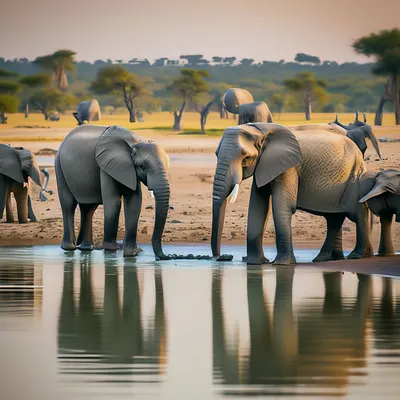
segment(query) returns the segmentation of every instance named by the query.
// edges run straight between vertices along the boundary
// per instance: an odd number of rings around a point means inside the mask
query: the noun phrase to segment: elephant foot
[[[143,251],[140,247],[136,246],[131,246],[133,247],[128,247],[124,248],[123,255],[123,257],[136,257]]]
[[[278,254],[272,264],[275,265],[291,265],[296,264],[296,259],[293,253],[288,253],[290,254],[285,253],[287,254]]]
[[[65,242],[63,241],[61,245],[61,248],[66,251],[72,251],[76,250],[76,245],[71,242]]]
[[[29,222],[28,219],[22,219],[24,220],[19,220],[19,224],[27,224]]]
[[[270,263],[269,259],[268,259],[264,256],[260,257],[248,256],[246,257],[242,257],[242,261],[246,262],[248,266],[249,265],[257,265],[268,264]]]
[[[93,244],[89,243],[82,243],[77,246],[77,249],[81,251],[92,251],[94,248]]]
[[[376,255],[380,257],[392,256],[397,255],[393,252],[380,252]]]
[[[368,248],[368,249],[364,251],[354,250],[347,256],[347,259],[355,259],[368,258],[373,256],[374,255],[372,249],[373,248]]]
[[[120,249],[120,247],[119,243],[115,242],[104,242],[103,245],[103,249],[106,251],[116,251]]]
[[[333,251],[330,253],[319,253],[318,256],[313,259],[313,262],[318,262],[333,261],[342,260],[345,258],[343,252],[341,251]]]
[[[40,222],[40,219],[37,219],[36,217],[35,218],[31,218],[30,217],[29,222],[37,223],[35,222]]]

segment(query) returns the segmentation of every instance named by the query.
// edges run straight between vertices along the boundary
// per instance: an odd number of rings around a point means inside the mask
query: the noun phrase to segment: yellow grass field
[[[46,121],[42,114],[31,113],[28,119],[24,118],[24,114],[8,114],[8,124],[0,124],[0,137],[3,130],[9,131],[15,128],[15,136],[20,140],[24,140],[21,134],[22,129],[29,129],[36,128],[49,129],[49,138],[40,137],[38,140],[61,140],[62,137],[57,138],[51,132],[58,128],[73,128],[77,126],[76,121],[72,115],[72,112],[68,112],[64,115],[61,115],[60,121]],[[178,134],[179,132],[172,131],[173,115],[168,112],[160,112],[149,114],[144,114],[144,122],[129,123],[128,112],[122,112],[112,115],[107,115],[103,114],[99,124],[104,125],[120,125],[135,131],[146,129],[165,131],[169,133]],[[315,124],[331,122],[335,119],[335,113],[313,113],[311,121],[306,121],[303,113],[283,113],[280,116],[274,113],[274,118],[275,122],[286,126],[304,124]],[[214,112],[209,114],[207,125],[207,135],[221,135],[224,128],[238,124],[231,114],[229,120],[224,119],[220,119],[219,114]],[[199,114],[194,112],[185,112],[182,121],[183,132],[179,133],[189,133],[194,134],[199,133],[200,127]],[[394,118],[393,114],[385,114],[383,120],[383,125],[387,127],[390,131],[389,127],[394,125]],[[354,120],[354,114],[346,113],[348,114],[340,114],[340,122],[344,123],[348,123]],[[374,114],[367,114],[367,122],[372,124],[374,120]]]

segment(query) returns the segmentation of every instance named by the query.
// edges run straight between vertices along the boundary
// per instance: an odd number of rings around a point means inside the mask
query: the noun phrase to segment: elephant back
[[[22,172],[21,161],[17,150],[9,146],[4,144],[0,144],[0,173],[7,176],[12,179],[20,183],[24,183],[24,178]]]
[[[299,166],[297,167],[300,178],[300,182],[298,199],[298,206],[301,208],[318,212],[346,212],[349,206],[347,200],[352,186],[366,170],[366,166],[361,153],[355,143],[345,136],[340,134],[325,131],[323,135],[318,131],[293,131],[300,145],[303,157]]]
[[[62,172],[69,189],[79,203],[86,204],[93,203],[98,204],[102,204],[100,184],[100,169],[95,158],[95,152],[96,144],[102,134],[108,126],[82,125],[71,131],[66,137],[62,143],[57,153],[56,159],[56,163],[59,162],[61,167]]]

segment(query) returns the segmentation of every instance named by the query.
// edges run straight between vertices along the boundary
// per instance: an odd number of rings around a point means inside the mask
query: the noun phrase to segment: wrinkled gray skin
[[[368,220],[369,212],[367,206],[359,203],[358,180],[367,169],[358,147],[347,137],[328,130],[322,134],[306,130],[292,131],[280,125],[267,123],[256,123],[227,128],[216,151],[217,163],[213,188],[213,208],[211,245],[214,258],[220,256],[220,245],[227,201],[241,181],[254,175],[250,198],[247,228],[247,264],[261,264],[269,261],[264,256],[262,244],[264,228],[271,210],[271,201],[276,234],[277,256],[273,264],[291,264],[296,262],[293,252],[291,225],[292,214],[298,209],[328,218],[328,244],[332,245],[346,216],[357,224],[357,243],[349,258],[359,258],[372,256],[373,252],[369,239]]]
[[[366,174],[366,178],[365,185],[360,189],[364,192],[360,202],[366,202],[371,212],[380,218],[381,226],[381,234],[378,255],[382,256],[393,255],[395,252],[393,247],[391,231],[391,226],[394,214],[396,222],[400,222],[400,170],[390,169],[378,173],[371,171]]]
[[[13,193],[17,204],[18,219],[19,223],[27,223],[28,219],[35,223],[36,219],[33,211],[29,194],[29,189],[30,185],[29,178],[31,178],[37,185],[41,187],[40,198],[41,202],[47,200],[43,193],[46,189],[49,181],[49,176],[47,171],[43,170],[46,179],[43,178],[35,157],[31,151],[20,147],[15,148],[4,144],[0,144],[0,218],[3,218],[4,208],[6,208],[6,220],[10,223],[14,222],[14,217],[11,202],[11,193]]]
[[[375,215],[380,217],[381,227],[381,232],[380,243],[378,255],[385,256],[394,254],[391,232],[391,226],[394,214],[396,217],[396,222],[400,222],[400,170],[392,169],[380,172],[372,171],[367,171],[361,175],[356,183],[357,187],[359,202],[368,206],[369,210]],[[317,262],[343,259],[342,238],[341,223],[338,228],[340,220],[337,215],[326,216],[327,224],[327,237],[318,256],[312,261]],[[348,213],[343,215],[348,218]]]
[[[356,112],[356,119],[352,124],[346,125],[340,123],[337,116],[333,123],[343,128],[347,131],[346,135],[352,140],[353,140],[364,156],[367,148],[366,138],[368,138],[372,143],[380,159],[382,159],[381,155],[378,141],[375,136],[370,125],[366,124],[366,117],[364,113],[364,122],[359,121],[358,116],[358,112]]]
[[[93,121],[99,121],[101,118],[101,113],[99,104],[96,99],[89,100],[83,101],[78,105],[77,111],[73,113],[74,116],[78,122],[78,125],[82,125],[85,121],[89,123]]]
[[[114,251],[120,248],[117,241],[118,224],[121,206],[121,196],[124,200],[125,223],[124,256],[136,256],[139,251],[136,240],[138,223],[142,202],[141,182],[154,192],[156,206],[154,231],[152,238],[152,247],[157,258],[167,259],[162,250],[161,240],[168,212],[170,189],[167,173],[169,165],[169,159],[165,151],[154,143],[146,140],[126,129],[118,126],[105,127],[107,126],[84,125],[71,131],[63,141],[56,155],[55,163],[58,191],[63,215],[64,233],[61,247],[65,250],[93,250],[92,217],[98,205],[104,204],[104,251]],[[74,213],[78,203],[81,211],[81,230],[76,241],[74,227]]]
[[[231,113],[239,115],[239,124],[258,122],[273,122],[272,115],[266,103],[264,102],[254,102],[254,99],[250,92],[244,89],[236,88],[232,88],[227,90],[221,99],[221,101],[225,108]]]

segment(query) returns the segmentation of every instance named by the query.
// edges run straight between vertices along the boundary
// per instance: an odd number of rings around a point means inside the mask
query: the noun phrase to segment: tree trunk
[[[186,100],[184,100],[180,110],[177,112],[176,110],[174,113],[174,121],[173,130],[177,131],[181,131],[182,130],[181,123],[182,116],[186,105]]]
[[[203,111],[200,115],[201,134],[206,134],[205,128],[207,116]]]
[[[30,104],[26,103],[25,108],[25,118],[28,118],[29,116],[29,105]]]
[[[47,112],[43,112],[45,120],[47,121],[49,117]]]
[[[312,114],[311,102],[307,102],[305,106],[305,116],[307,121],[311,120],[311,112]]]
[[[181,131],[181,121],[182,115],[175,111],[173,115],[174,115],[174,121],[173,130],[177,131]]]
[[[396,125],[400,125],[400,76],[395,76],[393,77],[392,96],[392,101],[394,109],[395,117],[395,121]]]
[[[384,97],[386,96],[381,96],[376,112],[375,117],[374,125],[376,126],[380,126],[382,125],[383,115],[383,109],[384,105],[388,100]]]
[[[129,109],[129,122],[134,123],[136,122],[135,110],[133,109]]]

